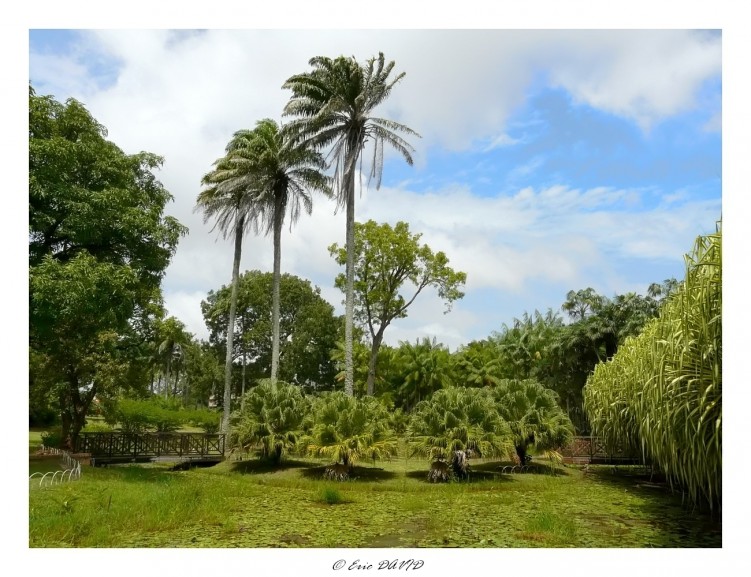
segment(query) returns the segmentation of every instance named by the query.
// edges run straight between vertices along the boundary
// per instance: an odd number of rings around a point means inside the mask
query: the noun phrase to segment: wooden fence
[[[613,451],[609,451],[604,442],[599,437],[585,436],[579,436],[574,438],[571,444],[561,450],[564,462],[571,464],[613,464],[640,463],[639,456],[631,455],[621,449],[617,448]]]

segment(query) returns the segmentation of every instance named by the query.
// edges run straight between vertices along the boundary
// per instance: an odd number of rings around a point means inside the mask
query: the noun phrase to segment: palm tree
[[[558,397],[554,391],[533,380],[503,379],[491,392],[500,417],[509,424],[512,432],[514,445],[520,464],[524,464],[529,445],[533,445],[539,450],[552,454],[573,440],[574,428],[570,420],[558,403]]]
[[[398,441],[390,426],[389,414],[385,406],[373,397],[355,398],[340,391],[323,393],[313,400],[313,423],[309,435],[305,441],[307,453],[316,457],[327,456],[335,462],[329,471],[337,473],[333,478],[342,479],[347,478],[352,469],[359,460],[366,459],[374,460],[388,458],[398,453]]]
[[[237,131],[231,145],[233,154],[240,154],[252,163],[255,183],[259,201],[268,205],[264,211],[266,234],[273,232],[274,262],[272,297],[272,349],[271,380],[276,381],[279,366],[280,334],[279,319],[280,293],[281,232],[285,217],[289,211],[290,226],[298,220],[302,210],[309,214],[312,210],[312,198],[310,192],[315,190],[330,196],[330,178],[323,174],[326,164],[322,155],[304,142],[295,141],[271,119],[264,119],[258,122],[254,130]]]
[[[432,481],[447,481],[454,477],[467,477],[466,459],[472,454],[485,458],[510,454],[513,448],[510,428],[499,415],[488,389],[457,387],[448,387],[439,390],[418,404],[412,412],[408,428],[408,441],[413,453],[427,457],[432,461],[431,470],[427,478]]]
[[[345,306],[345,392],[353,396],[353,360],[352,355],[354,296],[354,235],[355,171],[367,141],[372,141],[374,151],[369,179],[375,179],[376,188],[380,187],[382,173],[384,144],[388,144],[399,152],[409,165],[413,164],[413,147],[396,133],[419,136],[416,132],[404,125],[387,119],[371,116],[375,108],[386,100],[394,87],[406,74],[402,72],[389,80],[394,65],[393,61],[386,63],[382,52],[378,57],[371,58],[362,66],[353,57],[314,57],[308,62],[314,70],[290,77],[282,87],[292,89],[293,95],[284,110],[284,115],[296,117],[287,127],[295,137],[321,148],[332,146],[329,154],[335,167],[334,180],[338,208],[346,208],[346,242],[347,248]]]
[[[397,351],[402,371],[402,384],[398,391],[403,406],[410,409],[422,400],[438,389],[448,386],[451,382],[451,359],[448,349],[442,344],[437,343],[436,338],[423,337],[422,341],[418,339],[414,345],[408,342],[401,341]]]
[[[241,147],[236,150],[234,139],[238,137],[237,133],[226,149],[227,155],[214,162],[215,168],[202,178],[202,185],[209,187],[198,195],[195,210],[202,210],[204,222],[216,218],[212,231],[218,227],[225,239],[231,234],[234,239],[234,251],[230,305],[227,334],[223,410],[221,430],[225,433],[229,433],[231,404],[231,375],[233,355],[233,341],[238,289],[239,270],[242,248],[242,238],[252,225],[257,231],[259,218],[262,218],[265,207],[259,199],[259,195],[255,185],[252,160],[243,156]]]
[[[238,415],[238,421],[232,432],[233,445],[241,447],[246,450],[250,448],[258,448],[261,458],[279,464],[284,456],[295,449],[301,436],[309,409],[309,403],[297,386],[278,381],[263,380],[249,392]]]

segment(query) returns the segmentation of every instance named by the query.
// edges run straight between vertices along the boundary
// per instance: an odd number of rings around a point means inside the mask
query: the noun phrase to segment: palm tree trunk
[[[271,381],[276,382],[278,373],[280,350],[280,272],[281,250],[281,232],[283,221],[283,214],[282,195],[277,192],[275,196],[273,241],[274,245],[274,250],[272,302],[272,348]]]
[[[241,405],[241,410],[244,409],[246,382],[246,364],[247,352],[245,346],[245,335],[244,330],[242,334],[243,342],[243,355],[242,359],[243,363],[242,372]]]
[[[221,427],[222,433],[229,434],[231,403],[231,385],[233,350],[233,341],[239,281],[239,270],[241,255],[242,241],[245,217],[241,216],[238,220],[235,231],[235,240],[230,307],[226,342],[227,346],[225,364],[225,379],[223,409]]]
[[[347,251],[346,268],[345,319],[345,393],[350,396],[354,396],[353,329],[354,307],[354,245],[355,203],[355,173],[354,169],[355,165],[354,159],[347,159],[348,168],[345,173],[346,183],[346,247]],[[354,154],[356,148],[351,146],[349,154]]]

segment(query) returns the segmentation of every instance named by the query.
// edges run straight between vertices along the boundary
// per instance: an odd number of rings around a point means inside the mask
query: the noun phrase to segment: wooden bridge
[[[641,462],[638,456],[630,455],[621,449],[617,449],[609,452],[603,440],[597,437],[585,436],[576,436],[569,445],[561,450],[564,463],[575,464],[636,464]]]
[[[184,433],[147,433],[100,432],[96,433],[80,433],[75,448],[76,453],[90,454],[92,465],[116,463],[164,460],[205,462],[223,460],[225,451],[225,434]]]

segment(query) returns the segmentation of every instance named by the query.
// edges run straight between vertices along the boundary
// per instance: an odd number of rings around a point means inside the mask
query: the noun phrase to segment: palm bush
[[[305,443],[307,453],[316,457],[325,456],[331,458],[334,463],[343,465],[349,472],[358,460],[366,459],[375,460],[389,458],[397,454],[398,442],[389,425],[389,414],[386,408],[377,400],[371,397],[359,398],[352,397],[340,391],[323,394],[315,399],[313,406],[313,425]]]
[[[570,443],[574,434],[574,427],[564,410],[560,407],[556,393],[533,380],[502,379],[491,393],[498,413],[508,424],[512,432],[514,448],[521,464],[524,464],[529,446],[533,445],[539,450],[554,456],[558,449]]]
[[[500,416],[487,390],[471,388],[447,387],[436,392],[429,398],[418,403],[413,412],[408,429],[408,442],[413,454],[429,458],[433,463],[429,479],[434,480],[447,480],[453,476],[462,476],[466,474],[466,458],[471,454],[484,457],[508,455],[513,449],[510,429]]]
[[[245,450],[254,449],[258,450],[260,457],[278,464],[284,456],[296,449],[309,413],[309,402],[300,391],[299,387],[280,381],[263,380],[246,394],[241,410],[237,413],[232,427],[231,442],[235,447],[241,447]]]
[[[658,318],[652,321],[638,337],[627,340],[610,362],[597,367],[584,388],[585,407],[592,423],[593,431],[613,443],[620,441],[641,448],[644,457],[662,470],[672,485],[684,488],[690,501],[715,507],[721,503],[722,433],[722,284],[721,229],[714,234],[698,238],[691,256],[687,256],[685,281],[663,304]]]

